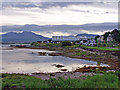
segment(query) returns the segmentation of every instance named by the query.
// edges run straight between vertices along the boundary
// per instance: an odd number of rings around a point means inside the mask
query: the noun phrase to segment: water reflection
[[[17,48],[19,49],[7,50],[3,50],[2,53],[2,65],[3,63],[2,67],[2,69],[3,67],[2,72],[6,73],[5,72],[13,73],[11,72],[18,73],[25,73],[42,72],[54,72],[61,71],[56,67],[52,65],[55,64],[62,64],[66,67],[63,67],[63,70],[64,68],[69,70],[70,72],[73,68],[74,69],[78,67],[81,67],[85,65],[89,65],[93,64],[93,65],[97,64],[97,63],[93,61],[89,61],[85,60],[72,58],[60,56],[38,56],[37,52],[54,52],[52,51],[43,50],[37,49],[21,49]],[[31,53],[34,52],[34,54]]]

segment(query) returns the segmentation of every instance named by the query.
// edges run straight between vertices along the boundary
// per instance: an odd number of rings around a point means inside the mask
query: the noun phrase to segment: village
[[[93,38],[85,36],[52,36],[52,39],[50,39],[46,41],[36,41],[39,43],[57,43],[55,44],[60,43],[64,41],[68,41],[72,43],[83,45],[90,46],[97,46],[99,44],[105,44],[105,43],[109,44],[113,42],[114,40],[111,34],[109,34],[106,40],[104,40],[104,36],[103,35],[99,36],[95,41],[95,37]],[[115,44],[111,45],[114,46],[115,46]]]
[[[46,40],[42,40],[31,42],[30,45],[26,44],[28,45],[20,43],[16,44],[18,43],[14,44],[11,44],[11,46],[22,47],[38,47],[38,48],[42,46],[42,47],[46,46],[44,47],[48,46],[57,47],[61,47],[63,42],[66,42],[71,44],[69,45],[66,44],[65,46],[71,46],[75,45],[80,46],[86,46],[95,47],[99,48],[97,47],[102,47],[102,48],[104,47],[109,48],[107,47],[112,48],[119,49],[120,42],[119,37],[120,39],[119,32],[120,34],[119,30],[115,29],[111,32],[107,32],[102,35],[97,35],[93,37],[81,35],[79,36],[72,36],[74,35],[68,36],[52,36],[52,38]],[[116,37],[117,35],[117,39]]]

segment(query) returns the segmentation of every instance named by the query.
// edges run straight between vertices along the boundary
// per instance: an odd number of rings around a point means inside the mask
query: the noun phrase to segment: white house
[[[86,40],[88,38],[85,36],[52,36],[52,41],[73,41]]]
[[[109,42],[113,41],[112,35],[110,33],[107,38],[107,42]]]
[[[104,38],[105,37],[101,35],[98,39],[97,37],[97,41],[99,42],[103,42],[105,40],[103,40]]]
[[[52,36],[52,42],[57,43],[59,43],[63,41],[67,41],[76,42],[78,44],[92,45],[96,44],[96,41],[94,39],[90,39],[85,36]]]

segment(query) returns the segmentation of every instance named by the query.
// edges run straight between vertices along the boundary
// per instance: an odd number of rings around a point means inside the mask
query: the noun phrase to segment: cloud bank
[[[34,25],[36,24],[28,25],[30,24],[25,25],[21,25],[7,26],[2,26],[3,32],[9,32],[13,31],[14,32],[29,31],[35,32],[35,33],[43,35],[42,34],[45,36],[50,37],[53,35],[76,35],[81,33],[85,33],[98,34],[102,34],[106,31],[108,31],[112,30],[116,28],[118,28],[118,27],[117,23],[90,23],[92,24],[77,25]]]
[[[117,21],[118,23],[118,3],[116,2],[106,2],[105,0],[102,2],[25,2],[18,2],[20,3],[14,2],[6,2],[2,3],[2,7],[0,10],[1,12],[2,10],[2,15],[0,15],[1,18],[2,16],[2,21],[0,24],[0,26],[3,26],[2,32],[0,33],[4,33],[13,31],[17,32],[26,31],[31,31],[40,34],[44,34],[42,35],[50,37],[53,35],[69,35],[73,34],[73,35],[81,33],[101,34],[107,31],[114,30],[112,29],[118,28]]]

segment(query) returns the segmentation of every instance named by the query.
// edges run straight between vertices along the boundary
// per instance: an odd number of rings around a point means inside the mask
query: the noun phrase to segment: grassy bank
[[[118,75],[115,73],[106,73],[102,75],[89,76],[85,78],[87,79],[83,80],[79,79],[74,79],[68,78],[70,79],[65,79],[61,77],[57,80],[53,78],[52,78],[48,80],[41,80],[40,78],[36,78],[32,76],[30,76],[19,74],[3,74],[2,77],[2,88],[5,88],[3,89],[8,88],[120,88],[119,83],[120,81],[118,79]]]
[[[57,43],[59,44],[55,43],[41,43],[35,42],[31,45],[35,46],[39,46],[50,47],[57,47],[70,48],[84,48],[93,49],[106,51],[120,51],[120,50],[119,50],[120,46],[114,47],[115,48],[109,47],[102,47],[104,46],[99,47],[95,46],[97,47],[93,46],[88,46],[76,44],[77,45],[71,44],[71,46],[62,46],[62,43]]]
[[[90,52],[80,50],[76,50],[76,52],[73,52],[75,53],[71,56],[77,56],[89,58],[99,59],[100,58],[105,58],[112,59],[114,57],[112,55],[104,54],[92,53],[88,53]]]
[[[49,47],[47,46],[54,47],[61,47],[62,44],[60,43],[56,44],[58,43],[42,43],[35,42],[31,43],[31,45],[36,46],[40,46]]]
[[[103,50],[108,51],[120,51],[119,48],[115,48],[103,47],[98,47],[86,46],[82,45],[79,47],[91,49],[101,50],[105,51]]]

